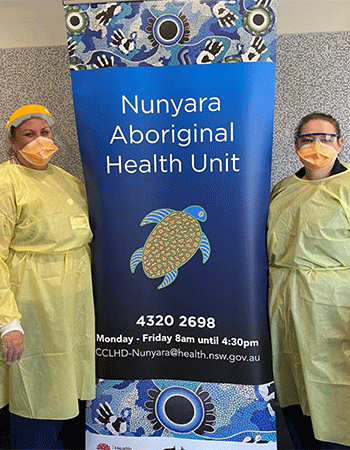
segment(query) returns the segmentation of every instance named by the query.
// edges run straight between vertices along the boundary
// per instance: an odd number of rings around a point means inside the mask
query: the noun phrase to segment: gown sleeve
[[[16,205],[13,185],[2,172],[0,175],[0,327],[21,318],[13,293],[11,289],[9,268],[7,264],[7,260],[10,250],[10,244],[15,231],[16,215]]]

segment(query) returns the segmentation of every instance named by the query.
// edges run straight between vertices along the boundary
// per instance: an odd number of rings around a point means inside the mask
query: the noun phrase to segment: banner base
[[[212,450],[214,446],[216,450],[242,450],[245,448],[255,448],[251,446],[258,446],[259,450],[277,450],[277,442],[270,442],[262,443],[264,436],[262,435],[260,440],[256,438],[256,442],[224,442],[211,440],[207,442],[202,440],[201,441],[188,439],[155,437],[151,438],[133,437],[122,437],[98,435],[91,433],[87,431],[86,436],[86,450]]]

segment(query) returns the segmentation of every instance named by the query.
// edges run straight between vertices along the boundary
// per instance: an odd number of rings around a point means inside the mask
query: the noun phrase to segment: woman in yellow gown
[[[302,118],[295,136],[295,148],[304,167],[295,174],[278,183],[272,191],[268,225],[268,248],[270,272],[269,305],[273,352],[273,364],[277,395],[291,432],[295,448],[350,448],[350,171],[348,165],[339,161],[338,157],[343,145],[339,125],[333,117],[325,114],[314,113]]]
[[[29,445],[41,423],[58,425],[58,431],[63,421],[79,415],[78,400],[94,399],[95,393],[94,344],[94,316],[89,245],[92,238],[88,217],[86,194],[83,184],[77,179],[63,170],[49,163],[51,156],[57,149],[53,142],[52,130],[53,119],[49,111],[41,105],[27,105],[15,111],[7,124],[14,155],[11,160],[0,165],[0,327],[3,359],[0,363],[0,407],[9,404],[16,448],[51,448],[39,435],[41,442]],[[53,448],[58,448],[58,442],[52,442]]]

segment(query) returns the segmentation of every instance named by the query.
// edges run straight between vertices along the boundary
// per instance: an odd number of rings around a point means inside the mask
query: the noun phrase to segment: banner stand
[[[251,444],[268,449],[277,448],[273,382],[267,313],[267,262],[265,246],[266,221],[269,201],[274,102],[276,39],[275,0],[245,0],[212,2],[155,0],[146,1],[84,3],[67,0],[65,8],[73,96],[79,141],[93,229],[92,261],[97,324],[96,337],[97,377],[96,398],[90,402],[87,411],[87,448],[95,450],[124,449],[142,450],[187,449],[239,449]]]

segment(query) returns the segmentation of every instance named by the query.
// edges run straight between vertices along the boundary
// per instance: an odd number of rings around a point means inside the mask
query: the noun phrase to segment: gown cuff
[[[20,324],[20,322],[18,319],[14,319],[14,320],[2,326],[0,326],[0,332],[1,338],[6,334],[13,331],[21,331],[24,335],[24,332]]]

